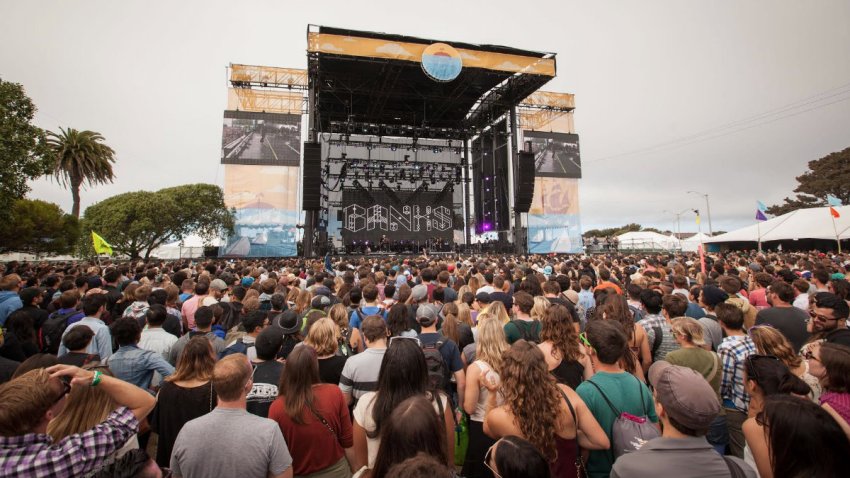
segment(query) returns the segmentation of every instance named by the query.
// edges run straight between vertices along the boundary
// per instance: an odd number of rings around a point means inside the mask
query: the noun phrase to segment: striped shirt
[[[368,392],[377,390],[378,380],[379,373],[386,349],[368,348],[363,352],[348,358],[344,365],[340,379],[339,387],[343,393],[349,393],[353,398],[355,404],[361,396]]]
[[[654,354],[652,358],[653,361],[665,360],[666,354],[681,348],[674,338],[672,334],[670,323],[665,319],[663,315],[651,314],[646,314],[643,319],[638,322],[644,329],[647,335],[651,353],[655,342],[655,332],[656,328],[660,328],[662,332],[661,342]]]
[[[729,336],[723,339],[717,352],[721,359],[723,366],[720,392],[723,405],[728,408],[733,408],[747,413],[750,397],[745,388],[745,360],[751,354],[757,353],[755,345],[748,335],[742,336]]]

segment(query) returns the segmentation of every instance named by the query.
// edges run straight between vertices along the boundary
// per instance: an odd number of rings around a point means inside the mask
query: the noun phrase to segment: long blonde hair
[[[305,344],[314,348],[319,356],[323,356],[332,354],[336,352],[338,344],[338,338],[340,334],[338,327],[331,318],[323,317],[310,326],[308,330],[308,334],[305,340]]]
[[[501,301],[493,301],[481,312],[483,313],[490,314],[495,316],[503,325],[507,323],[511,320],[506,309],[504,305]]]
[[[503,353],[509,349],[503,327],[498,318],[491,314],[487,313],[481,313],[478,318],[478,339],[476,343],[476,360],[481,360],[487,363],[494,370],[499,374],[501,369]]]
[[[532,319],[540,321],[543,317],[550,305],[549,300],[544,297],[540,296],[534,296],[534,304],[529,314]]]
[[[47,432],[55,442],[72,435],[89,430],[104,421],[109,414],[117,408],[117,404],[102,388],[85,386],[73,386],[69,394],[63,409],[48,425]],[[82,367],[88,370],[95,370],[109,376],[114,376],[108,367],[100,365]]]
[[[458,312],[458,316],[459,322],[464,323],[471,327],[475,325],[472,319],[470,307],[466,304],[461,302],[462,303],[457,303]]]
[[[295,302],[295,311],[300,314],[309,310],[313,296],[311,292],[307,290],[302,290],[299,294]]]

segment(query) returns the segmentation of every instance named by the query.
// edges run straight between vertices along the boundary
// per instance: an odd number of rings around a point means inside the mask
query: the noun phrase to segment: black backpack
[[[68,325],[68,320],[73,316],[79,313],[76,309],[62,314],[55,312],[51,314],[42,326],[39,333],[39,340],[42,348],[42,352],[56,355],[60,346],[62,337]]]
[[[429,381],[433,390],[439,391],[443,391],[447,389],[450,378],[448,367],[441,353],[441,349],[445,343],[445,339],[441,339],[434,343],[426,344],[421,345],[427,366]]]

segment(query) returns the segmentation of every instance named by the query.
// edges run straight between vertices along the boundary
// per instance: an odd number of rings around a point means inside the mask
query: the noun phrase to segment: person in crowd
[[[530,294],[520,291],[513,295],[513,310],[515,318],[504,325],[507,342],[510,344],[520,339],[537,342],[541,339],[539,336],[541,328],[540,322],[531,318],[530,314],[534,304],[534,297]]]
[[[58,362],[62,364],[72,365],[82,367],[87,364],[100,361],[100,356],[96,354],[90,354],[86,352],[87,348],[94,337],[94,333],[88,326],[82,325],[71,329],[63,338],[63,343],[68,352],[58,357]]]
[[[628,347],[627,339],[620,326],[612,321],[596,321],[589,322],[584,336],[585,340],[584,344],[590,356],[595,373],[591,380],[586,380],[575,390],[611,441],[610,430],[620,413],[629,413],[638,417],[644,417],[654,423],[658,421],[652,396],[646,385],[623,369],[620,362]],[[607,450],[592,450],[587,461],[587,473],[592,478],[608,476],[614,461],[612,452]]]
[[[145,313],[145,319],[146,325],[142,331],[138,345],[140,349],[147,350],[159,354],[164,360],[168,360],[171,348],[178,341],[178,337],[166,331],[163,326],[168,316],[167,310],[165,306],[160,304],[152,304]],[[156,371],[150,385],[157,387],[161,381],[163,377]]]
[[[850,307],[847,302],[836,295],[828,292],[819,292],[813,295],[814,301],[810,306],[809,312],[811,319],[808,324],[808,330],[815,339],[850,347],[850,331],[847,327],[847,319],[850,314]]]
[[[132,282],[125,285],[125,286],[121,293],[122,293],[121,298],[114,303],[113,308],[109,312],[109,316],[113,318],[118,318],[122,316],[125,311],[135,300],[135,290],[141,285],[137,282]],[[78,297],[80,296],[80,292],[78,290],[74,290]],[[107,306],[110,304],[107,300]]]
[[[274,421],[248,413],[246,409],[246,397],[252,386],[252,366],[244,354],[234,354],[223,358],[214,367],[212,381],[217,397],[217,405],[211,412],[187,422],[180,431],[174,444],[170,465],[174,476],[237,476],[243,478],[291,478],[293,474],[291,455],[278,425]],[[209,437],[227,437],[227,439],[210,440]]]
[[[747,390],[750,396],[750,403],[748,409],[748,417],[742,427],[746,442],[744,450],[744,461],[760,473],[765,472],[764,461],[767,457],[766,450],[759,448],[753,450],[750,445],[753,441],[752,433],[756,432],[758,428],[755,419],[763,410],[765,400],[769,397],[779,395],[795,395],[801,397],[808,395],[810,391],[808,385],[792,373],[785,364],[776,357],[767,355],[750,354],[745,361],[746,383]],[[758,439],[755,444],[759,444]]]
[[[582,323],[586,323],[589,312],[593,310],[596,306],[594,295],[591,289],[593,285],[593,279],[588,276],[582,276],[579,280],[580,291],[579,294],[579,308],[584,311],[584,316],[580,316],[579,318]]]
[[[216,361],[211,344],[205,337],[193,337],[186,345],[180,357],[175,372],[164,380],[157,395],[157,404],[149,419],[151,430],[158,434],[156,453],[156,463],[162,467],[168,467],[175,440],[183,426],[188,422],[212,411],[215,405],[216,397],[212,381],[213,369]]]
[[[391,337],[397,336],[412,337],[417,337],[418,335],[415,329],[411,324],[415,321],[411,315],[410,308],[405,304],[400,302],[392,306],[387,316],[387,321],[389,332]]]
[[[386,478],[455,478],[455,472],[438,459],[424,452],[420,452],[416,455],[392,466],[386,474]]]
[[[39,330],[49,317],[49,313],[41,306],[44,301],[44,294],[41,288],[37,287],[28,287],[20,291],[19,295],[23,306],[20,310],[26,312],[32,319],[35,330]]]
[[[570,388],[556,383],[554,377],[549,374],[543,354],[537,346],[524,340],[519,340],[504,354],[500,374],[501,384],[497,385],[488,380],[484,380],[489,392],[487,408],[483,429],[488,436],[498,439],[510,435],[520,436],[532,442],[549,461],[553,476],[564,477],[576,476],[576,462],[580,459],[579,446],[588,450],[604,450],[610,447],[609,439],[587,406],[577,393]],[[504,405],[497,407],[498,391],[504,396]]]
[[[418,339],[428,361],[436,362],[442,376],[437,376],[433,373],[429,373],[431,381],[434,387],[446,392],[453,404],[460,402],[452,400],[454,387],[458,397],[464,397],[465,391],[465,375],[462,362],[457,344],[437,331],[438,313],[435,307],[429,304],[421,304],[416,311],[416,318],[421,330]],[[454,377],[454,384],[450,381]],[[439,352],[439,356],[434,352],[434,351]]]
[[[767,296],[767,300],[771,307],[760,310],[757,315],[755,321],[756,326],[766,324],[780,331],[791,343],[794,350],[799,350],[807,341],[809,334],[805,329],[809,318],[805,312],[793,306],[794,291],[791,285],[782,280],[776,280],[771,283]]]
[[[127,443],[139,431],[139,421],[144,419],[155,405],[155,399],[149,393],[131,384],[104,374],[98,370],[88,370],[62,364],[43,369],[32,370],[0,386],[0,458],[0,476],[81,476],[94,470]],[[107,415],[105,420],[91,428],[56,441],[46,433],[48,424],[64,410],[70,390],[84,387],[98,387],[119,406]]]
[[[689,317],[678,317],[671,322],[671,329],[674,337],[681,348],[667,354],[665,361],[673,365],[689,368],[699,373],[711,386],[720,403],[720,388],[722,372],[722,364],[718,354],[705,349],[706,344],[703,337],[704,329],[698,321]],[[722,407],[706,432],[706,439],[720,454],[724,454],[728,441],[728,432],[726,422],[725,411]]]
[[[850,437],[850,394],[850,347],[827,342],[814,347],[805,355],[812,374],[818,378],[823,391],[818,401],[836,420]]]
[[[349,321],[348,314],[343,304],[335,304],[328,310],[328,317],[332,319],[337,326],[340,336],[340,341],[338,353],[344,356],[349,357],[354,355],[363,351],[364,347],[361,330],[350,326]]]
[[[646,312],[643,319],[638,323],[643,327],[646,334],[653,362],[663,360],[666,354],[676,349],[677,345],[671,334],[669,321],[662,313],[664,303],[664,299],[658,291],[650,289],[644,289],[641,293],[641,301],[643,308]],[[672,302],[668,298],[668,305]]]
[[[780,331],[769,325],[756,325],[749,329],[748,334],[756,347],[757,353],[763,355],[775,356],[783,362],[795,376],[799,377],[812,389],[809,398],[817,402],[821,393],[821,389],[818,378],[810,373],[808,361],[804,360],[802,356],[795,353],[790,342]]]
[[[540,341],[539,348],[543,353],[548,370],[555,378],[558,383],[566,385],[573,389],[577,388],[582,381],[590,378],[593,374],[593,368],[575,329],[573,318],[566,307],[556,304],[549,306],[543,316],[541,322]]]
[[[442,313],[445,318],[440,331],[442,335],[456,343],[459,349],[461,350],[468,345],[474,342],[474,339],[471,326],[468,323],[461,321],[460,314],[461,307],[453,302],[445,304],[442,309]],[[465,312],[468,317],[468,308],[464,304]]]
[[[673,365],[663,360],[653,364],[649,370],[649,381],[652,386],[656,412],[662,425],[662,437],[648,441],[638,450],[621,456],[614,464],[610,476],[614,478],[655,478],[661,473],[666,475],[687,478],[742,476],[756,478],[754,470],[737,457],[727,458],[715,451],[705,436],[721,408],[716,393],[702,375],[692,368]]]
[[[112,353],[112,338],[109,328],[101,319],[106,310],[106,298],[105,294],[92,294],[85,297],[82,302],[82,307],[85,317],[77,322],[68,325],[62,336],[66,334],[75,327],[82,325],[88,326],[96,335],[85,351],[90,354],[98,354],[103,361],[108,358]],[[63,343],[59,346],[58,355],[63,355],[68,352]]]
[[[351,315],[349,324],[353,328],[359,329],[362,321],[367,315],[380,315],[386,318],[386,313],[381,306],[378,296],[378,289],[371,283],[362,288],[362,293],[363,301],[365,302],[362,306],[359,304],[352,304],[352,307],[355,307]]]
[[[388,334],[387,323],[378,315],[367,316],[362,322],[360,330],[363,336],[366,347],[365,351],[353,356],[346,360],[339,379],[339,387],[342,392],[347,404],[354,406],[364,394],[377,390],[379,374],[387,347]],[[398,310],[407,311],[406,307],[400,305]]]
[[[235,353],[241,353],[246,355],[252,362],[256,360],[256,352],[255,345],[256,339],[263,330],[270,325],[270,321],[265,311],[256,310],[247,315],[243,316],[241,322],[245,332],[242,336],[234,340],[220,353],[219,357],[223,357]]]
[[[321,383],[324,383],[336,385],[340,383],[341,374],[347,360],[345,356],[337,355],[339,343],[339,332],[338,328],[331,318],[324,317],[319,319],[309,327],[307,337],[304,343],[314,349],[318,355],[318,364]]]
[[[493,476],[504,478],[548,478],[552,476],[549,464],[546,459],[536,446],[529,441],[517,436],[507,436],[498,440],[488,449],[485,459],[485,464]]]
[[[175,366],[178,361],[183,349],[190,339],[197,336],[204,336],[210,341],[217,356],[226,348],[225,342],[215,334],[212,330],[214,315],[212,308],[204,306],[197,308],[194,314],[195,329],[180,337],[170,349],[168,362]]]
[[[739,458],[743,458],[745,444],[742,429],[742,423],[746,420],[750,398],[745,385],[745,377],[744,364],[747,357],[751,354],[756,353],[756,348],[751,338],[743,331],[744,321],[744,315],[740,308],[736,305],[725,302],[717,305],[715,309],[722,328],[726,336],[718,348],[718,354],[723,364],[720,391],[722,404],[725,409],[729,439],[729,450],[730,454]]]
[[[380,446],[378,450],[374,466],[367,470],[360,470],[356,476],[360,478],[385,478],[393,466],[401,463],[408,459],[416,456],[420,453],[424,453],[448,465],[452,465],[452,451],[448,448],[441,418],[434,410],[430,401],[424,397],[414,395],[404,400],[395,407],[385,423]]]
[[[256,358],[251,362],[254,369],[253,376],[253,386],[247,397],[247,407],[248,412],[261,417],[268,417],[268,411],[271,404],[278,396],[278,385],[284,367],[282,362],[277,360],[276,358],[283,344],[283,332],[278,326],[269,326],[258,335],[255,342]]]
[[[19,309],[9,314],[6,321],[4,334],[5,342],[0,349],[0,356],[17,361],[23,361],[36,354],[40,351],[36,341],[33,319],[26,311]]]
[[[269,408],[269,418],[277,422],[293,457],[293,473],[297,476],[314,475],[345,478],[351,475],[350,462],[354,461],[352,425],[347,405],[337,385],[320,382],[317,352],[311,347],[303,346],[294,349],[287,360],[286,373],[282,374],[278,389],[279,395]]]
[[[428,369],[424,355],[417,338],[394,338],[390,342],[380,369],[377,390],[363,394],[354,410],[354,422],[353,433],[355,457],[354,468],[359,470],[364,465],[371,469],[375,468],[375,461],[382,438],[383,429],[396,406],[409,397],[416,396],[425,397],[431,402],[445,424],[444,430],[448,450],[454,450],[455,423],[451,404],[447,395],[442,390],[433,390],[428,377]]]
[[[170,364],[158,353],[140,348],[138,344],[141,334],[141,329],[137,320],[132,317],[122,317],[114,322],[111,328],[113,336],[119,346],[118,350],[104,361],[117,378],[124,380],[145,389],[149,388],[155,372],[164,378],[174,373],[174,367]]]
[[[160,327],[166,332],[179,339],[183,332],[182,319],[179,311],[167,305],[169,300],[169,293],[164,289],[154,289],[148,298],[148,302],[151,307],[156,306],[160,306],[164,308],[166,312],[165,319]],[[176,287],[172,284],[167,285],[174,288],[173,295],[175,301],[178,293]],[[144,321],[147,323],[147,314]],[[150,324],[147,325],[149,329]]]
[[[151,285],[143,285],[135,289],[134,294],[134,300],[123,312],[121,316],[125,318],[130,317],[136,319],[143,327],[145,319],[145,315],[149,307],[148,299],[152,291]]]
[[[482,310],[482,313],[487,313],[496,316],[503,325],[503,326],[509,323],[511,319],[504,305],[501,301],[493,301]]]
[[[0,327],[4,327],[7,319],[11,313],[23,307],[23,303],[19,295],[22,282],[21,276],[13,273],[5,275],[0,278]]]
[[[199,280],[195,286],[193,295],[183,301],[181,308],[181,313],[186,329],[191,330],[196,327],[195,320],[195,315],[199,308],[203,306],[203,303],[209,294],[209,282]]]
[[[277,316],[273,322],[280,328],[283,335],[283,344],[278,358],[285,360],[295,347],[304,340],[302,333],[302,321],[299,317],[296,311],[290,308],[290,309]]]
[[[484,433],[483,425],[486,413],[489,392],[485,384],[489,380],[498,386],[500,382],[499,374],[502,364],[502,356],[510,347],[507,343],[502,324],[492,315],[482,313],[478,325],[478,340],[475,344],[475,359],[466,370],[467,378],[463,408],[469,415],[469,442],[463,468],[462,475],[469,478],[493,477],[486,465],[484,459],[486,451],[496,442]],[[503,400],[497,398],[496,405],[501,407]]]
[[[795,297],[793,302],[793,306],[808,313],[809,307],[809,293],[810,283],[804,279],[798,278],[793,281],[792,284],[794,291]]]
[[[829,413],[809,400],[794,396],[778,394],[766,398],[762,411],[747,424],[747,445],[752,450],[761,478],[786,477],[835,477],[845,475],[847,470],[846,457],[850,455],[850,440],[838,424]]]
[[[646,331],[639,323],[634,322],[624,297],[616,294],[611,294],[597,302],[597,306],[593,313],[593,319],[609,320],[619,325],[628,338],[629,349],[621,360],[621,366],[640,380],[645,381],[644,372],[652,362],[652,355]]]

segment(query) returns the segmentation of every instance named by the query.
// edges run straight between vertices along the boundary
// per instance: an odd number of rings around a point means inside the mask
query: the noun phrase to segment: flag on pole
[[[765,213],[767,208],[764,204],[764,203],[759,200],[757,200],[757,208],[761,213]]]
[[[696,224],[699,225],[701,224],[701,221],[699,213],[697,211],[696,218]]]
[[[756,213],[755,218],[757,221],[765,221],[768,219],[767,218],[763,212],[762,210],[757,209]]]
[[[830,212],[833,218],[840,218],[840,215],[838,211],[832,207],[830,207]]]
[[[838,207],[842,206],[842,201],[838,198],[830,194],[828,194],[826,198],[828,205],[834,207]]]
[[[109,244],[100,236],[93,231],[91,231],[94,250],[99,254],[105,254],[112,255],[113,252],[110,244]]]

